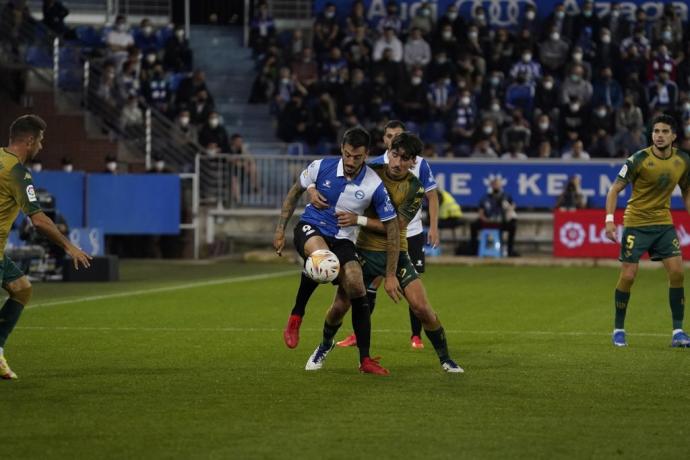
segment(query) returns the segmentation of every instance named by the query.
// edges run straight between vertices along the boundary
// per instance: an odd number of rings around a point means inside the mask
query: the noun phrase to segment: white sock
[[[672,333],[672,335],[674,335],[680,332],[683,332],[683,329],[674,329]],[[2,354],[2,348],[0,348],[0,354]]]
[[[625,330],[623,329],[614,329],[613,331],[613,335],[614,334],[618,332],[625,332]]]

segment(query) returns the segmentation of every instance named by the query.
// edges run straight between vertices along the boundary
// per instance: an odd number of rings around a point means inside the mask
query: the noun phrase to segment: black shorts
[[[425,269],[425,256],[424,247],[426,242],[425,239],[425,232],[420,233],[420,234],[407,238],[409,257],[415,269],[418,273],[424,273]]]
[[[299,255],[306,261],[306,257],[304,251],[304,247],[307,240],[313,237],[318,236],[322,237],[327,244],[329,249],[337,256],[341,267],[351,261],[358,261],[354,243],[347,239],[338,239],[331,237],[325,236],[320,232],[318,228],[313,225],[303,221],[299,221],[294,229],[294,245]]]

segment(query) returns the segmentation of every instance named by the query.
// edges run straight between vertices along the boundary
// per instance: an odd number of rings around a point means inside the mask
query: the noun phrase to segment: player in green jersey
[[[413,311],[420,321],[439,358],[443,370],[450,373],[462,373],[463,369],[450,358],[444,329],[429,302],[423,285],[407,253],[407,244],[406,231],[409,221],[414,217],[421,205],[424,194],[424,189],[420,181],[409,171],[424,146],[415,134],[404,132],[395,137],[391,146],[388,164],[375,164],[370,166],[379,176],[387,189],[398,216],[400,232],[400,252],[397,268],[397,276],[404,295]],[[361,261],[365,284],[369,286],[386,273],[386,250],[388,244],[383,224],[369,208],[362,217],[348,212],[338,212],[338,224],[342,227],[360,225],[360,231],[357,242],[357,250]],[[334,301],[327,313],[326,323],[340,325],[349,308],[349,299],[339,287]],[[326,333],[325,328],[321,347],[331,343],[338,327],[334,327]],[[323,364],[323,359],[315,367],[312,356],[307,363],[307,370],[320,369]],[[381,376],[389,373],[382,367],[380,372],[373,372]]]
[[[58,229],[53,222],[40,208],[30,172],[24,165],[37,156],[41,149],[46,123],[37,115],[25,115],[16,119],[10,127],[9,146],[0,149],[0,247],[3,251],[3,257],[0,261],[0,275],[2,279],[2,287],[8,292],[9,297],[0,310],[0,379],[16,379],[17,375],[11,370],[4,356],[4,347],[8,337],[17,323],[22,311],[31,299],[32,287],[28,279],[8,256],[4,254],[4,250],[11,227],[17,216],[20,209],[29,217],[36,228],[53,242],[64,248],[65,252],[73,259],[76,269],[80,266],[89,267],[91,257],[72,244]]]
[[[617,242],[616,228],[614,217],[618,194],[632,183],[632,193],[625,210],[620,255],[621,269],[614,296],[615,318],[612,341],[615,346],[622,347],[627,346],[624,323],[631,290],[637,273],[640,256],[648,252],[652,260],[661,260],[669,279],[669,300],[672,316],[672,347],[690,347],[690,337],[683,331],[684,305],[684,277],[680,244],[673,223],[670,211],[670,199],[677,184],[680,188],[686,208],[690,211],[690,155],[673,147],[676,136],[675,120],[669,115],[660,115],[651,120],[652,134],[652,145],[630,156],[618,174],[607,195],[606,208],[606,235],[612,241]]]

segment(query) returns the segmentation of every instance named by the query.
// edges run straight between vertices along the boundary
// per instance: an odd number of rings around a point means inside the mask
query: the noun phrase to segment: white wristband
[[[314,188],[317,186],[313,183],[312,183],[307,186],[307,190],[312,189],[310,188]]]
[[[357,219],[357,225],[362,226],[366,226],[367,224],[368,218],[364,216],[358,216]]]
[[[614,214],[606,214],[605,222],[607,223],[611,222],[612,224],[614,221]]]

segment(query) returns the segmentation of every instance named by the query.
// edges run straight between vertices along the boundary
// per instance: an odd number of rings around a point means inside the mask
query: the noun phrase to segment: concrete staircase
[[[247,142],[254,145],[280,141],[276,138],[273,123],[266,104],[252,105],[247,103],[256,73],[254,61],[251,54],[251,50],[243,46],[242,28],[238,27],[220,26],[193,26],[191,30],[190,45],[194,52],[194,66],[204,70],[207,78],[207,84],[216,104],[216,108],[222,116],[229,134],[240,133]],[[273,153],[270,147],[262,147],[261,152],[252,149],[254,153]]]

